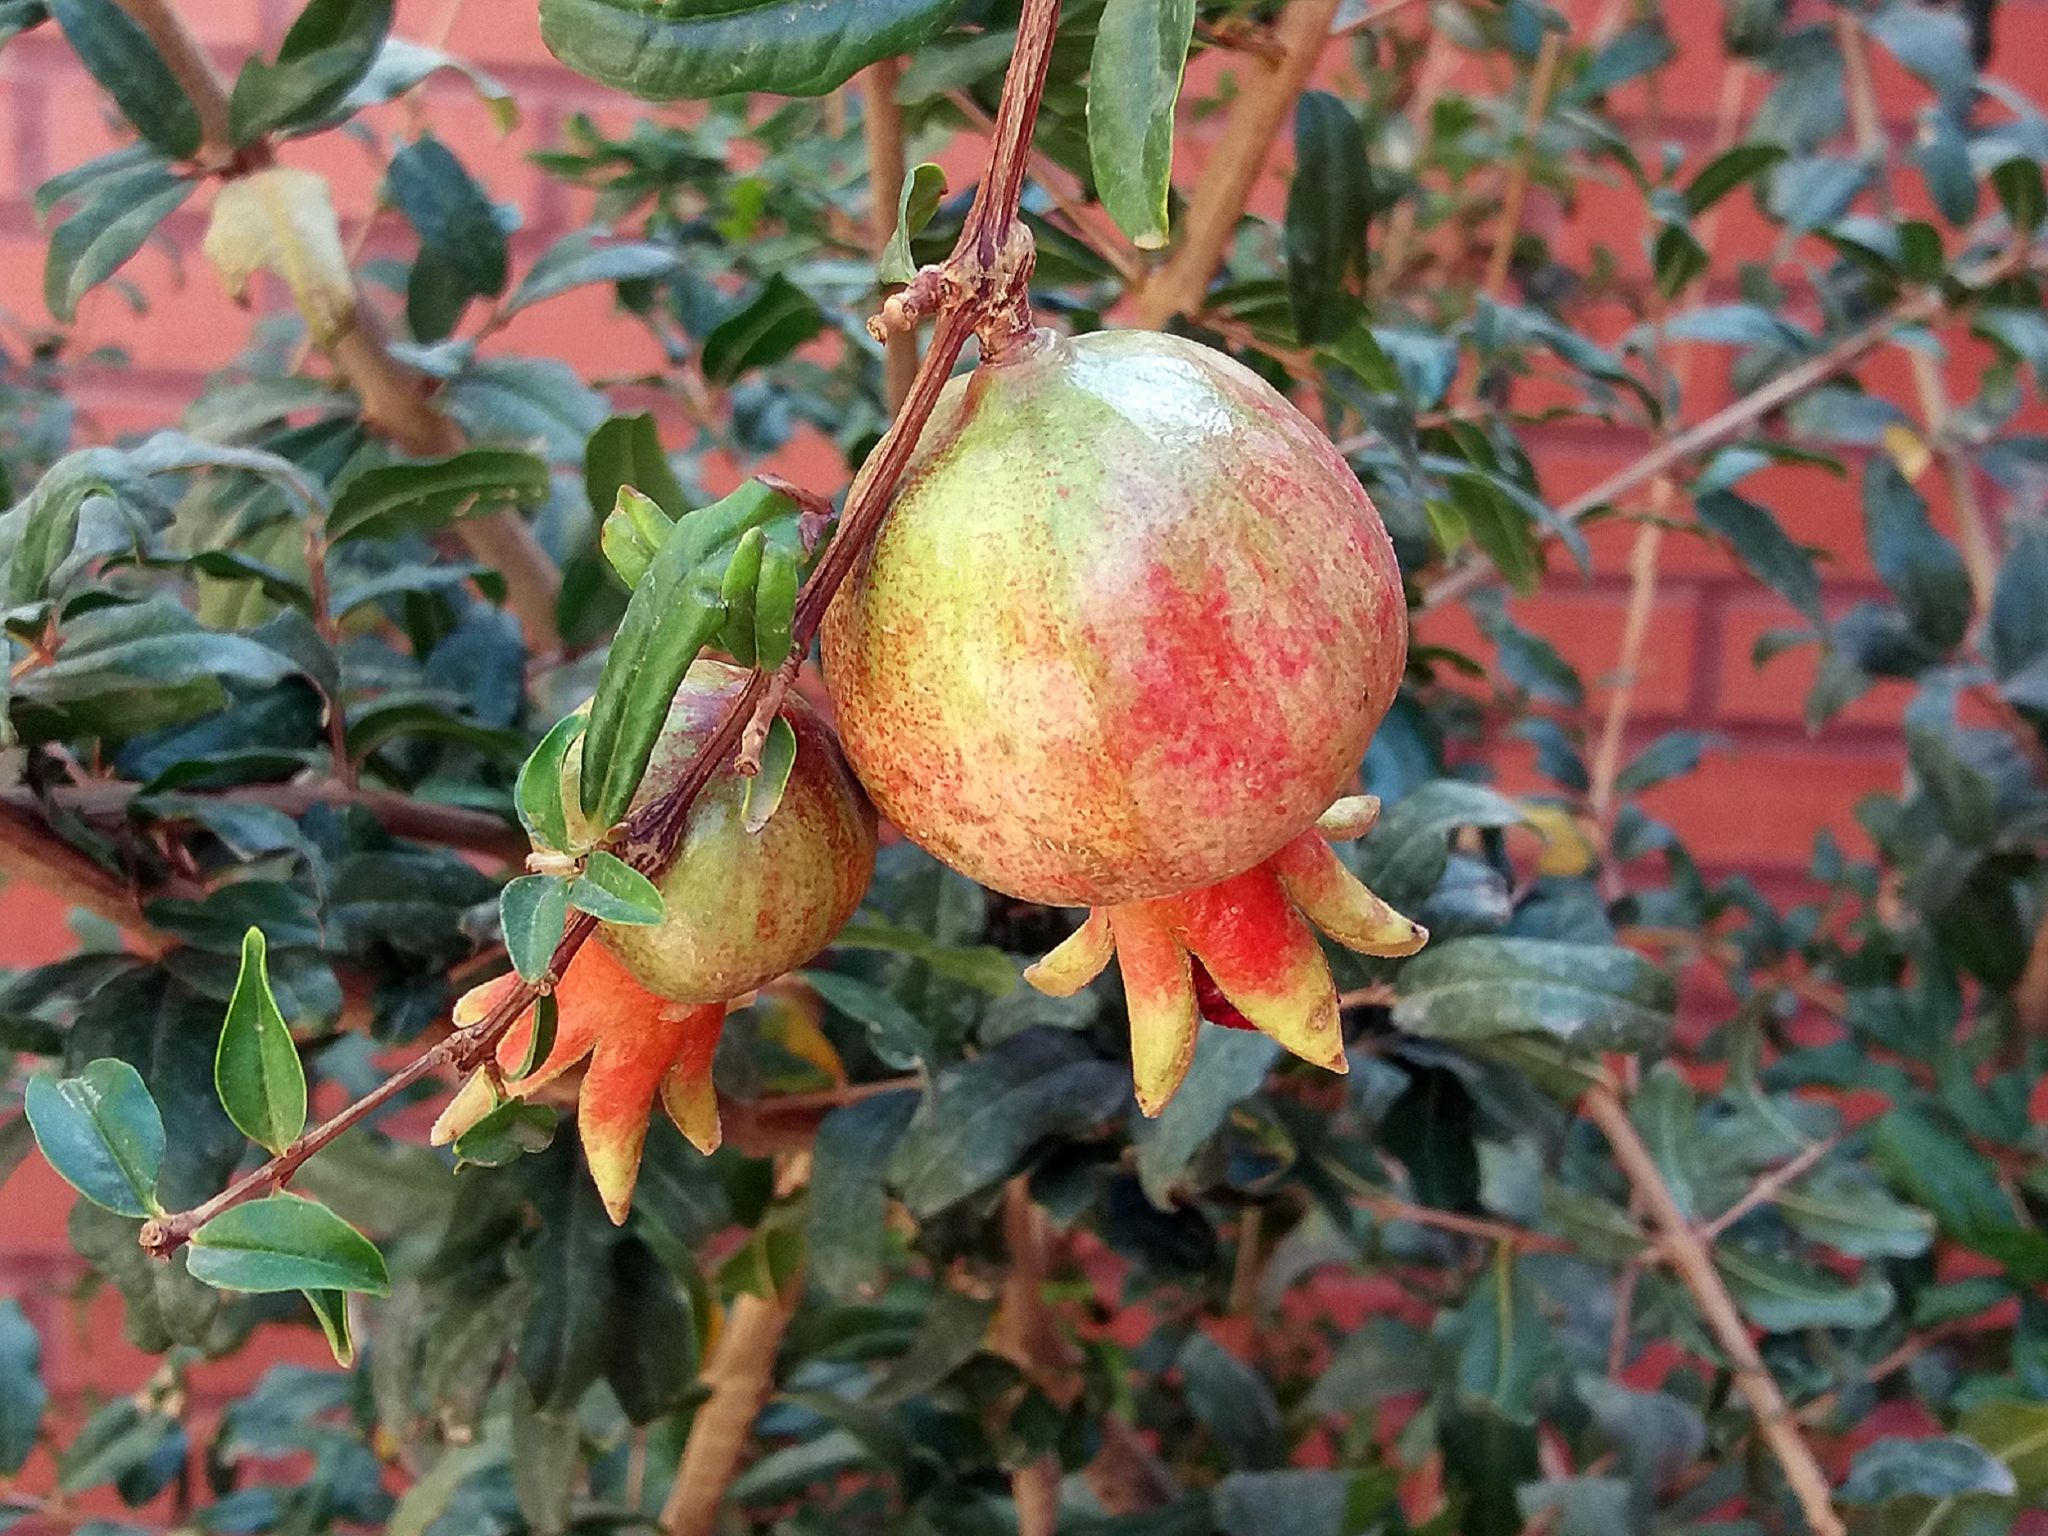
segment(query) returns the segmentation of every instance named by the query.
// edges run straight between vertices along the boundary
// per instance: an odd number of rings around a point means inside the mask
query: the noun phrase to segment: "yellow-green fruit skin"
[[[874,548],[839,593],[823,629],[825,674],[846,755],[887,818],[946,863],[997,890],[1051,905],[1107,905],[1191,891],[1248,870],[1296,836],[1353,783],[1366,743],[1396,695],[1406,660],[1406,612],[1399,569],[1383,526],[1351,469],[1319,430],[1258,376],[1212,349],[1154,332],[1105,332],[1065,341],[1044,335],[1019,355],[951,381],[927,425]]]
[[[712,1003],[736,998],[803,964],[827,946],[860,904],[872,877],[876,851],[875,811],[847,766],[831,730],[803,700],[791,694],[780,711],[798,740],[795,766],[779,806],[759,833],[748,833],[741,818],[747,780],[728,767],[697,797],[677,856],[656,883],[664,896],[665,919],[655,926],[604,924],[599,938],[647,990],[680,1003]],[[633,804],[636,810],[668,791],[747,681],[747,671],[707,659],[694,662],[676,696]],[[564,760],[563,793],[574,835],[589,834],[576,815],[581,743]]]

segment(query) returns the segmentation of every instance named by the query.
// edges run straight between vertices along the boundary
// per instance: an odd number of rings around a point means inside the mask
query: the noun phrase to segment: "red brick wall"
[[[1796,880],[1816,830],[1827,826],[1860,847],[1851,812],[1859,795],[1896,786],[1902,759],[1896,728],[1901,691],[1887,684],[1815,739],[1799,721],[1813,654],[1793,653],[1759,676],[1748,660],[1752,639],[1789,615],[1703,540],[1679,534],[1664,539],[1656,609],[1630,733],[1638,741],[1677,725],[1713,727],[1732,744],[1693,777],[1652,797],[1709,865],[1746,868],[1768,881]],[[585,214],[584,198],[541,177],[525,156],[557,141],[564,118],[579,110],[620,125],[637,109],[557,68],[540,44],[532,0],[400,0],[399,33],[446,44],[501,77],[517,94],[521,123],[502,136],[466,84],[436,80],[412,106],[384,109],[387,127],[429,122],[496,196],[526,210],[514,257],[520,265]],[[150,299],[141,321],[111,286],[88,297],[67,347],[77,357],[100,345],[125,349],[130,366],[86,372],[77,391],[86,437],[103,440],[173,422],[206,371],[228,362],[247,341],[255,317],[234,307],[196,250],[204,211],[185,210],[125,273]],[[41,296],[42,246],[27,199],[34,185],[119,141],[100,96],[57,37],[34,33],[0,52],[0,317],[14,333],[50,330]],[[151,1363],[119,1342],[118,1307],[105,1297],[70,1316],[64,1294],[75,1274],[63,1236],[65,1193],[34,1158],[0,1190],[0,1291],[24,1294],[51,1347],[50,1384],[62,1395],[133,1390],[147,1378]],[[1624,620],[1631,524],[1595,529],[1592,582],[1565,568],[1516,606],[1523,623],[1552,639],[1596,686],[1611,673]],[[638,324],[614,315],[604,290],[588,290],[522,315],[498,345],[564,358],[592,377],[654,370],[660,357]],[[1875,590],[1853,492],[1820,471],[1785,468],[1756,482],[1796,538],[1831,551],[1832,599],[1843,606]],[[1677,0],[1665,7],[1685,52],[1662,81],[1663,131],[1702,150],[1708,144],[1727,66],[1717,49],[1718,4]],[[1528,215],[1575,260],[1604,243],[1628,270],[1641,271],[1640,211],[1632,193],[1587,185],[1571,210],[1535,199]],[[1572,427],[1545,434],[1538,457],[1550,498],[1560,501],[1626,464],[1645,444],[1629,433]],[[184,7],[226,66],[276,40],[296,8],[286,0],[192,0]],[[0,961],[33,964],[64,948],[63,915],[34,890],[0,889]],[[352,227],[372,212],[377,176],[360,144],[332,135],[284,149],[284,159],[329,173]],[[1999,13],[2000,56],[2015,79],[2028,72],[2014,61],[2048,57],[2048,0],[2006,0]],[[1738,197],[1719,234],[1717,274],[1768,248],[1769,234]],[[1692,365],[1694,417],[1726,400],[1725,358],[1708,347]],[[1882,60],[1881,86],[1895,133],[1905,133],[1919,91]],[[1461,612],[1440,612],[1426,621],[1425,637],[1489,651]],[[829,487],[843,472],[822,443],[799,451],[791,474]],[[1215,118],[1188,125],[1182,164],[1197,169],[1218,128]],[[212,1392],[230,1391],[265,1351],[252,1351],[209,1379]],[[292,1358],[318,1356],[310,1333],[280,1336]],[[367,248],[404,248],[397,231],[373,226]],[[1277,207],[1281,182],[1260,188],[1259,206]],[[1595,686],[1587,719],[1597,722],[1605,689]],[[1581,16],[1609,8],[1580,0]],[[1333,51],[1330,76],[1347,67]]]

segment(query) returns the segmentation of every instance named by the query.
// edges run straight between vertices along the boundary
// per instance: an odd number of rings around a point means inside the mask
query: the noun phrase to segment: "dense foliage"
[[[0,1167],[41,1150],[82,1192],[70,1237],[159,1371],[85,1417],[48,1408],[24,1312],[0,1299],[0,1474],[0,1521],[217,1532],[990,1531],[1128,1533],[1779,1532],[1831,1519],[1796,1482],[1813,1457],[1853,1528],[1931,1536],[2003,1531],[2048,1500],[2048,1163],[2030,1102],[2048,1054],[2048,443],[2023,427],[2048,387],[2048,125],[1980,5],[1723,0],[1732,84],[1716,144],[1667,141],[1655,105],[1676,51],[1654,2],[1574,26],[1541,1],[1072,0],[1062,16],[1024,204],[1043,322],[1168,324],[1244,360],[1322,420],[1383,512],[1417,608],[1469,604],[1497,664],[1422,646],[1362,771],[1385,816],[1344,858],[1435,938],[1401,962],[1331,952],[1347,1008],[1348,1078],[1289,1063],[1264,1036],[1205,1025],[1187,1085],[1157,1120],[1137,1115],[1115,979],[1054,1000],[1018,980],[1073,919],[991,895],[898,841],[837,945],[730,1017],[716,1063],[727,1145],[707,1159],[657,1119],[626,1224],[609,1224],[554,1094],[507,1102],[441,1151],[423,1134],[457,1080],[428,1072],[299,1166],[303,1131],[442,1038],[457,994],[512,963],[539,976],[565,923],[645,920],[647,882],[564,831],[556,723],[592,693],[582,812],[623,815],[680,670],[706,644],[773,670],[831,487],[729,482],[809,434],[860,465],[891,420],[905,377],[865,319],[960,232],[969,192],[899,162],[987,132],[1021,19],[1006,0],[542,0],[545,34],[568,63],[623,91],[711,99],[613,133],[575,121],[545,170],[594,196],[598,219],[517,271],[498,207],[432,130],[377,111],[451,69],[509,118],[511,93],[462,62],[392,34],[389,0],[309,0],[280,49],[217,83],[161,0],[0,0],[0,36],[56,30],[112,98],[134,141],[47,184],[49,342],[1,357],[7,864],[85,906],[76,957],[9,977],[0,996]],[[1901,789],[1861,807],[1874,861],[1822,841],[1795,904],[1702,869],[1640,800],[1716,745],[1685,731],[1625,754],[1628,690],[1596,694],[1502,593],[1580,564],[1590,519],[1631,520],[1646,602],[1661,540],[1715,540],[1784,605],[1765,650],[1818,647],[1817,731],[1879,679],[1911,679]],[[175,209],[210,206],[206,254],[232,289],[270,273],[297,305],[164,432],[121,445],[75,443],[63,327]],[[592,283],[660,341],[667,436],[557,361],[478,347],[518,312]],[[1818,562],[1756,488],[1779,463],[1829,465],[1857,489],[1886,598],[1831,612]],[[417,238],[410,263],[353,270],[327,185],[278,146],[360,128],[388,160],[383,201]],[[339,1365],[276,1368],[217,1416],[190,1407],[194,1368],[317,1324]],[[1559,497],[1541,445],[1560,420],[1633,435],[1643,458],[1587,496]],[[1577,258],[1522,215],[1598,188],[1640,210],[1641,243]],[[154,1258],[143,1223],[195,1210],[275,1153],[294,1191],[234,1202]],[[1174,85],[1193,37],[1183,121],[1225,115],[1204,176],[1168,190]],[[1262,117],[1293,136],[1284,219],[1242,215]],[[1918,90],[1911,142],[1893,142],[1872,79],[1897,66]],[[1770,224],[1769,259],[1715,262],[1730,211]],[[1701,353],[1731,369],[1736,403],[1708,409]],[[555,852],[500,908],[532,833]],[[1533,754],[1540,791],[1506,793],[1499,765]],[[1344,65],[1301,91],[1303,48]]]

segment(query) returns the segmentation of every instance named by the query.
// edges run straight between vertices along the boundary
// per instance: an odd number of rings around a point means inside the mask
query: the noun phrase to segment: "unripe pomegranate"
[[[780,711],[797,738],[795,764],[779,804],[758,832],[743,825],[746,779],[730,768],[712,780],[695,802],[678,852],[658,882],[665,918],[654,926],[606,924],[577,952],[555,990],[559,1016],[554,1044],[540,1067],[506,1087],[526,1096],[589,1056],[578,1094],[579,1133],[595,1180],[614,1221],[624,1220],[656,1094],[685,1136],[707,1153],[720,1143],[719,1117],[710,1068],[730,1003],[803,963],[831,942],[868,890],[876,855],[875,814],[847,767],[830,728],[793,694]],[[746,670],[702,659],[692,666],[678,691],[634,801],[635,810],[666,793],[747,681]],[[497,1103],[495,1089],[480,1073],[456,1097],[435,1127],[436,1141],[452,1140]],[[518,980],[508,974],[469,992],[455,1006],[457,1027],[480,1021]],[[499,1042],[500,1069],[512,1073],[528,1054],[535,1022],[529,1012]],[[563,798],[577,842],[595,840],[575,815],[581,757],[579,742],[563,763]]]
[[[1065,341],[1048,334],[950,384],[931,418],[876,544],[832,605],[823,633],[825,670],[847,756],[882,810],[907,835],[973,879],[1026,900],[1094,909],[1075,936],[1028,974],[1047,991],[1072,992],[1119,955],[1128,1000],[1139,1103],[1155,1114],[1184,1077],[1196,1034],[1195,963],[1249,1021],[1307,1060],[1344,1070],[1335,987],[1303,913],[1345,944],[1372,954],[1410,954],[1427,936],[1356,882],[1316,831],[1327,809],[1331,835],[1360,835],[1377,807],[1342,798],[1405,670],[1406,612],[1398,566],[1380,519],[1347,464],[1314,425],[1248,369],[1196,343],[1152,332],[1106,332]]]

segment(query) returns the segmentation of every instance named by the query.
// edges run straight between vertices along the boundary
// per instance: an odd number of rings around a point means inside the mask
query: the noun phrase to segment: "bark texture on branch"
[[[393,357],[359,293],[351,325],[325,344],[329,359],[361,399],[365,422],[408,455],[443,458],[465,446],[461,429],[431,402],[431,381]],[[269,159],[267,145],[233,151],[228,136],[230,88],[170,0],[117,0],[124,12],[147,34],[194,105],[203,127],[199,164],[219,175],[232,176]],[[542,655],[561,649],[555,613],[561,574],[519,515],[503,511],[463,520],[457,530],[470,553],[499,572],[506,582],[507,604],[519,620],[530,649]]]
[[[1807,1443],[1774,1377],[1770,1374],[1713,1260],[1711,1249],[1678,1204],[1617,1093],[1604,1084],[1591,1090],[1581,1103],[1585,1113],[1602,1131],[1619,1166],[1663,1239],[1664,1252],[1735,1373],[1735,1384],[1753,1411],[1759,1434],[1780,1464],[1814,1536],[1845,1536],[1846,1527],[1834,1509],[1829,1481]]]

